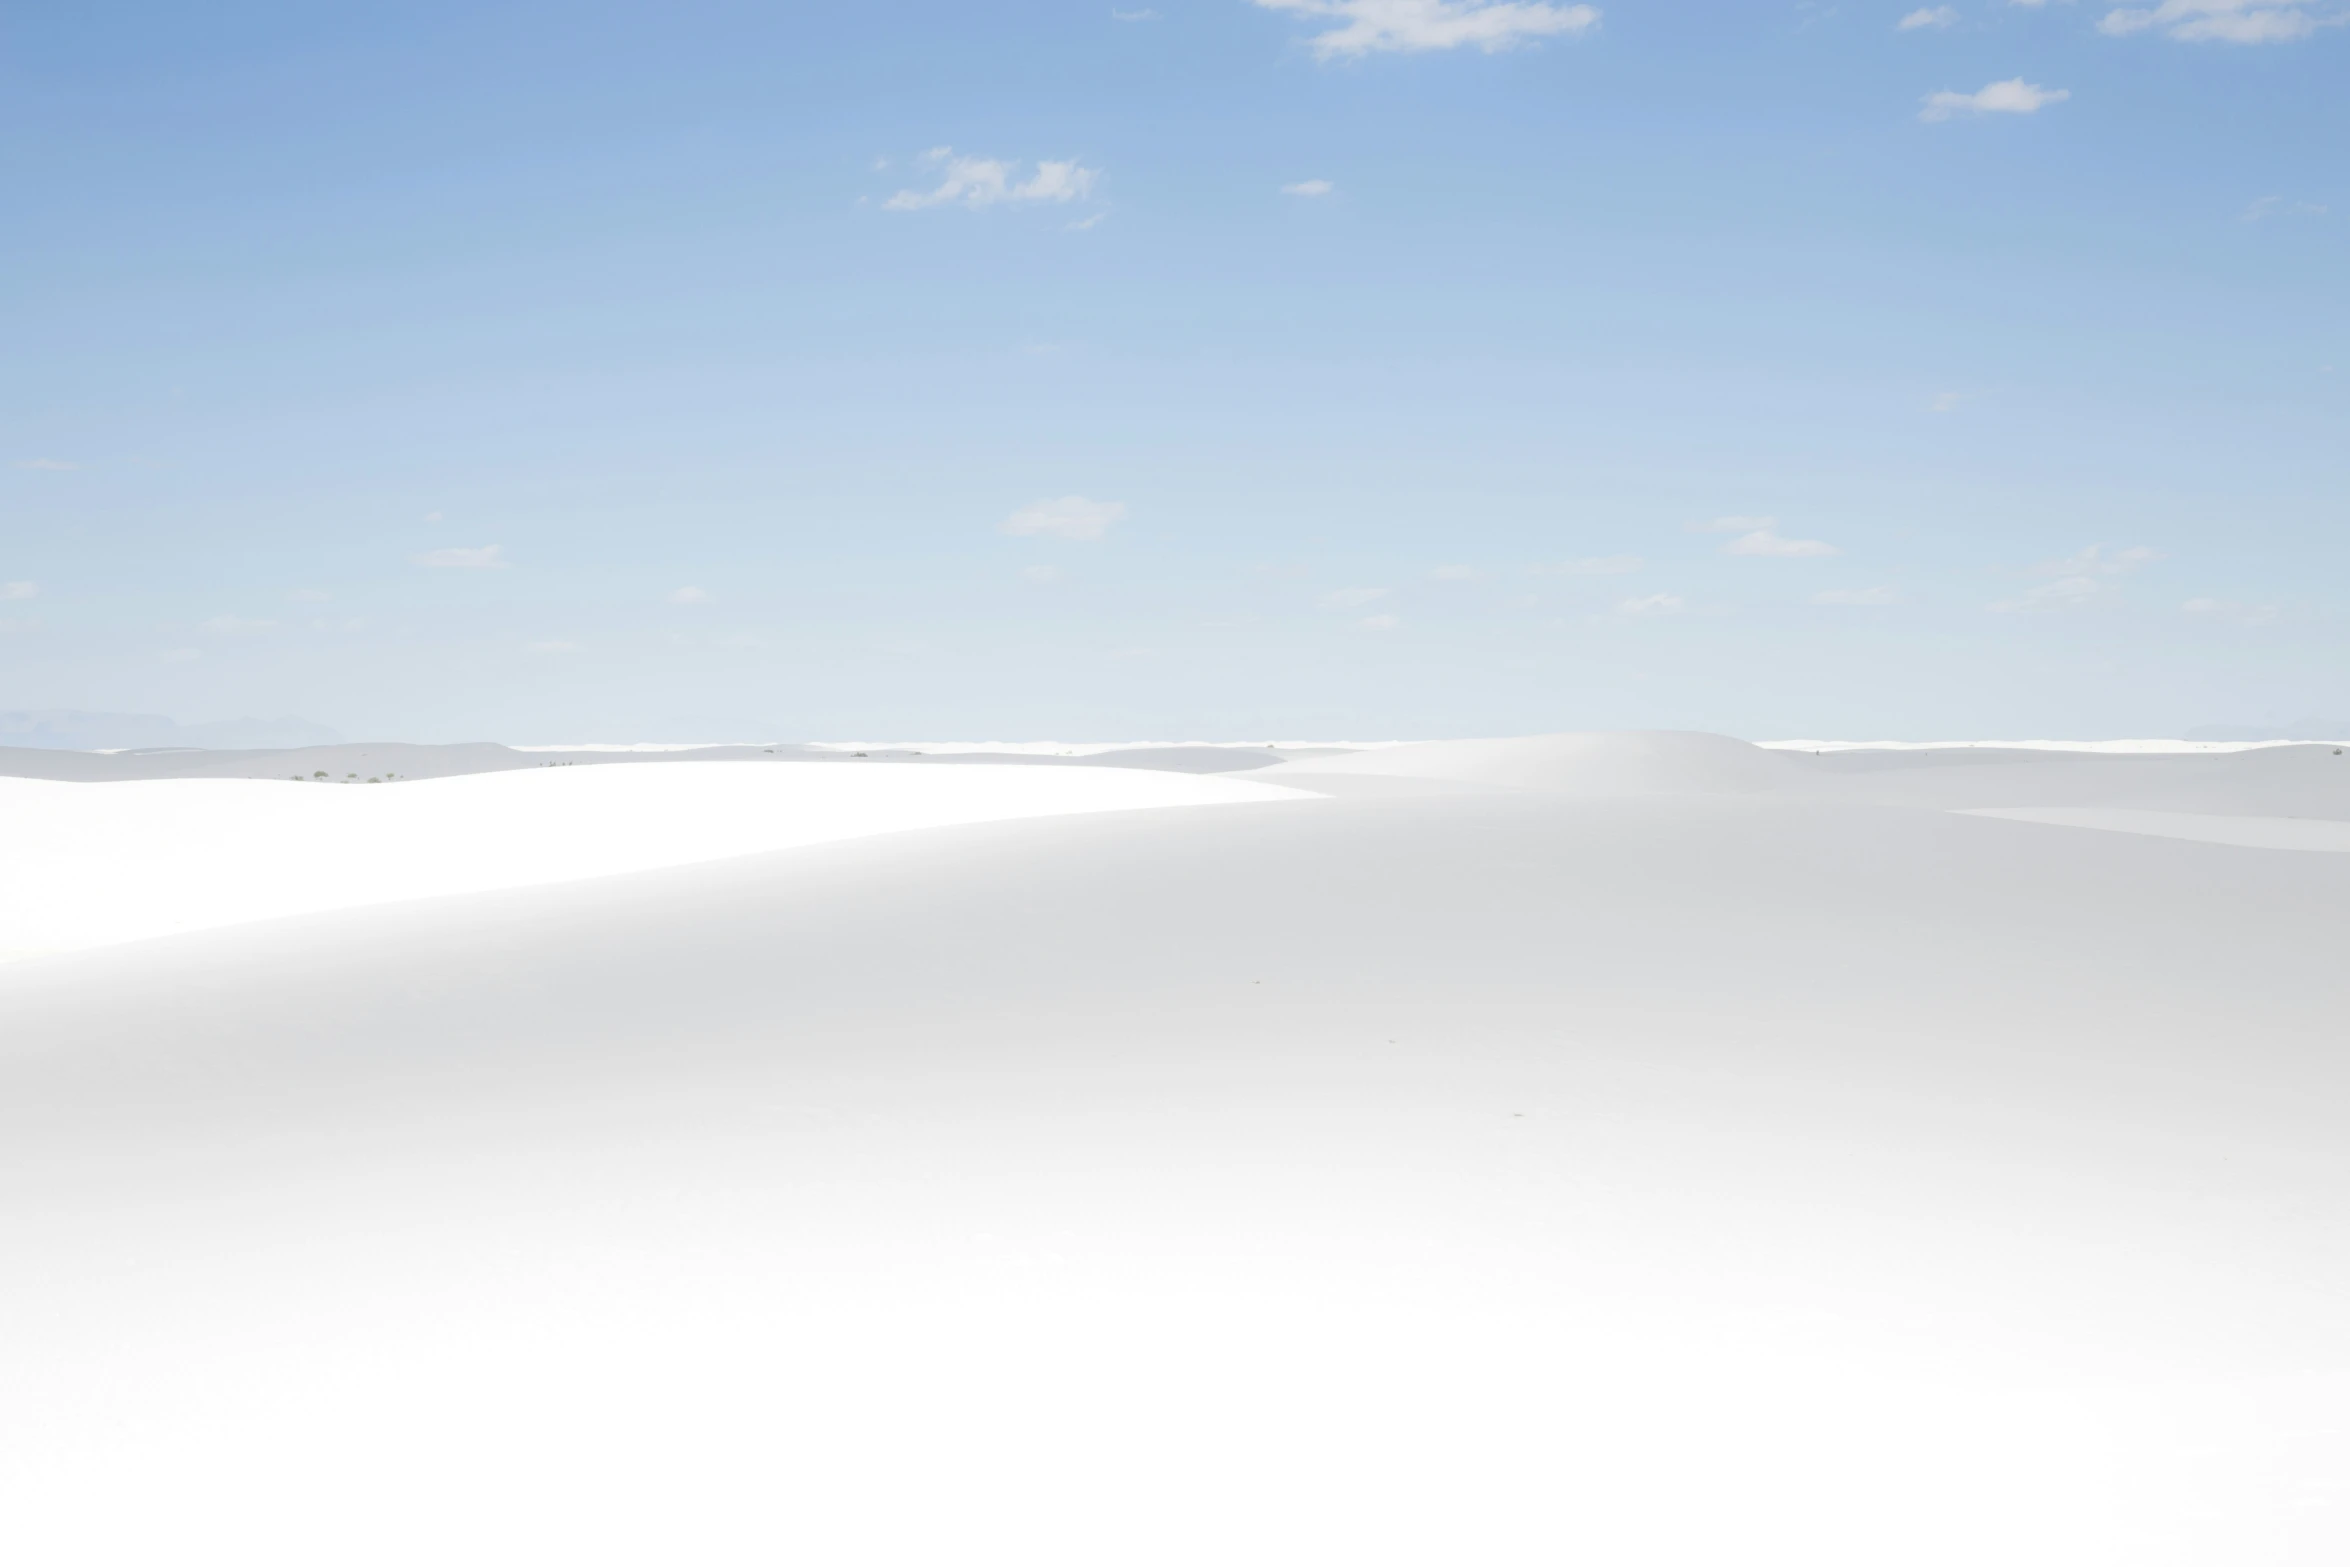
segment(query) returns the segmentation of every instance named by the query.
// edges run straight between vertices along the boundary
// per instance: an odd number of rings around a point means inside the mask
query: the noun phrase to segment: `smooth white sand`
[[[971,822],[1092,812],[1312,798],[1242,779],[1127,770],[959,766],[868,768],[722,761],[667,765],[544,768],[374,785],[193,778],[90,784],[0,778],[0,956],[70,950],[212,927],[394,901],[585,879],[883,833]]]
[[[1601,1564],[1605,1567],[2329,1567],[2350,1557],[2350,1310],[2348,860],[1956,814],[2009,798],[2241,815],[2337,800],[2349,777],[2326,756],[1788,758],[1761,772],[1707,736],[1554,739],[1320,776],[1341,798],[965,824],[581,882],[326,913],[18,964],[0,971],[0,1476],[11,1555],[42,1563],[454,1563]]]

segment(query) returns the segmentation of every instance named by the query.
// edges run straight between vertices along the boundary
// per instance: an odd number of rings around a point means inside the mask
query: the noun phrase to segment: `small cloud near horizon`
[[[2254,604],[2205,597],[2187,600],[2181,606],[2181,611],[2192,618],[2220,621],[2249,626],[2267,625],[2276,621],[2282,613],[2281,606],[2274,604]]]
[[[1334,183],[1326,179],[1315,178],[1284,185],[1280,187],[1281,194],[1310,198],[1323,196],[1332,193],[1335,188]]]
[[[939,146],[923,153],[919,161],[939,170],[939,184],[926,191],[902,189],[882,203],[884,210],[905,212],[950,205],[976,210],[1006,203],[1064,203],[1087,196],[1100,173],[1073,160],[1039,160],[1026,180],[1018,178],[1021,161],[956,155],[951,147]]]
[[[1014,511],[1001,525],[1001,532],[1016,536],[1052,536],[1081,541],[1099,540],[1109,527],[1125,519],[1128,507],[1122,502],[1094,500],[1074,494],[1037,502]]]
[[[1642,569],[1644,562],[1641,557],[1625,554],[1565,559],[1560,561],[1528,565],[1526,572],[1532,575],[1595,576],[1628,574]]]
[[[1946,121],[1960,114],[2034,114],[2044,106],[2069,100],[2071,94],[2068,89],[2051,89],[2028,83],[2018,77],[1991,83],[1973,93],[1938,91],[1927,96],[1918,118],[1928,122]]]
[[[507,569],[511,563],[502,556],[502,546],[494,544],[480,547],[453,547],[427,551],[411,557],[412,564],[437,569]]]
[[[1958,21],[1958,13],[1950,6],[1938,6],[1930,8],[1920,8],[1903,15],[1896,24],[1897,30],[1908,31],[1927,29],[1947,29]]]
[[[2148,547],[2133,547],[2108,553],[2103,544],[2092,544],[2071,556],[2042,561],[2029,568],[2032,575],[2053,576],[2117,575],[2132,571],[2164,558],[2162,552]]]
[[[1722,545],[1722,552],[1740,556],[1813,557],[1840,554],[1837,547],[1820,540],[1786,538],[1777,531],[1778,519],[1774,517],[1731,515],[1689,525],[1691,531],[1735,533],[1739,535]]]
[[[2250,203],[2240,216],[2240,222],[2255,223],[2274,216],[2322,216],[2329,210],[2325,205],[2306,201],[2288,202],[2283,197],[2271,195],[2259,198]]]
[[[1676,594],[1658,593],[1624,600],[1617,605],[1617,613],[1628,618],[1649,618],[1683,613],[1686,608],[1685,600]]]
[[[1156,20],[1160,18],[1160,13],[1152,9],[1145,8],[1132,10],[1111,9],[1110,14],[1113,19],[1122,22],[1131,23]]]
[[[81,465],[75,462],[44,458],[37,458],[20,461],[17,466],[23,469],[45,471],[77,471]]]
[[[1332,24],[1311,38],[1311,50],[1319,59],[1358,58],[1377,52],[1421,52],[1470,46],[1491,54],[1545,37],[1578,37],[1599,25],[1601,10],[1589,4],[1555,5],[1543,0],[1254,0],[1262,8],[1320,19]]]

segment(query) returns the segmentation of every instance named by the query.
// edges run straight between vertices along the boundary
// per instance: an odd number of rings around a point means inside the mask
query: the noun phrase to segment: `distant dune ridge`
[[[0,912],[27,946],[79,909],[89,949],[0,964],[0,1473],[11,1553],[35,1562],[486,1563],[1538,1564],[1619,1567],[2318,1567],[2349,1559],[2350,1375],[2350,1051],[2350,758],[2330,743],[2186,754],[1764,748],[1712,735],[1636,732],[1270,753],[1248,770],[1182,771],[1198,755],[950,758],[753,748],[667,759],[409,747],[414,785],[204,775],[93,783],[0,776]],[[212,927],[153,938],[133,926],[168,908]]]
[[[261,749],[335,744],[343,738],[330,727],[297,718],[243,718],[184,725],[157,715],[98,713],[64,710],[0,712],[0,747],[82,750],[123,749],[153,747],[197,747],[215,749]]]

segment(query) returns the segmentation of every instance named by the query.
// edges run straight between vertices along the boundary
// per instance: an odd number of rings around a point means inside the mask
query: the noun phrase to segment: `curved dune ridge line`
[[[1973,808],[1961,814],[2057,826],[2142,835],[2240,847],[2350,854],[2350,821],[2322,819],[2141,810],[2107,807],[2029,807],[2025,808]]]
[[[1403,744],[1353,755],[1287,762],[1258,774],[1269,779],[1293,778],[1308,788],[1314,776],[1409,778],[1592,795],[1675,793],[1746,793],[1778,788],[1790,777],[1783,759],[1733,737],[1681,731],[1573,732],[1521,738],[1456,740]]]
[[[1240,779],[1128,769],[955,766],[861,768],[718,761],[627,767],[541,768],[352,787],[252,779],[173,779],[91,784],[0,778],[0,955],[25,956],[369,904],[587,879],[919,828],[1095,812],[1314,799],[1308,793]]]

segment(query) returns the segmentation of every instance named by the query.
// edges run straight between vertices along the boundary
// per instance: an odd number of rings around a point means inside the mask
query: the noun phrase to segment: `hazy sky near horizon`
[[[1155,0],[1125,4],[418,3],[370,8],[88,0],[0,24],[8,239],[0,400],[0,707],[306,716],[364,738],[578,740],[816,737],[1410,737],[1600,727],[1690,727],[1766,736],[2122,735],[2350,714],[2350,24],[2350,0],[1573,5],[1435,0]]]

